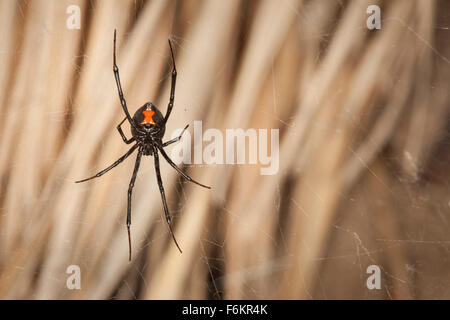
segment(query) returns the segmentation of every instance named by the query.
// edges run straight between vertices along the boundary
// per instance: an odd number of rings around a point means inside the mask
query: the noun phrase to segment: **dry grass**
[[[309,1],[305,0],[221,1],[33,1],[0,1],[0,178],[0,298],[55,299],[189,299],[337,298],[380,299],[450,298],[450,264],[449,135],[450,69],[449,4],[445,1],[396,0],[392,1]],[[72,183],[104,168],[128,150],[114,127],[123,119],[112,71],[113,29],[118,29],[118,60],[124,92],[131,113],[148,100],[154,102],[164,113],[168,101],[171,65],[167,38],[175,44],[178,78],[174,110],[167,127],[167,134],[190,123],[202,119],[204,131],[208,128],[275,128],[280,130],[279,170],[276,175],[260,175],[260,165],[187,165],[183,168],[194,178],[212,186],[211,191],[186,183],[166,164],[162,164],[162,174],[178,240],[184,252],[179,254],[165,225],[152,159],[144,158],[134,191],[132,224],[133,260],[129,263],[125,222],[127,190],[134,164],[134,156],[100,179],[81,184]],[[382,30],[370,31],[365,27],[367,5],[382,6]],[[382,290],[366,289],[366,268],[374,263],[382,269]],[[82,290],[66,289],[66,267],[75,264],[81,267]],[[66,8],[73,3],[81,8],[81,30],[66,29]]]

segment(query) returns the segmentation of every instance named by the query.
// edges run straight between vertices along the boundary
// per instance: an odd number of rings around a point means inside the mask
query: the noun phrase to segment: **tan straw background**
[[[0,299],[57,299],[399,299],[450,299],[450,107],[450,2],[429,0],[360,0],[162,1],[0,0]],[[133,194],[132,234],[133,256],[129,263],[125,221],[128,186],[134,166],[134,155],[101,178],[76,185],[74,181],[91,176],[113,162],[128,150],[115,128],[123,117],[112,70],[113,32],[117,29],[117,54],[123,88],[131,115],[148,100],[165,112],[169,97],[171,62],[167,39],[172,39],[178,72],[175,106],[168,123],[166,141],[173,130],[188,125],[192,137],[194,121],[202,121],[203,130],[210,129],[279,129],[279,171],[274,175],[260,175],[261,164],[189,164],[182,168],[195,179],[213,187],[210,191],[185,181],[163,160],[160,167],[177,238],[184,252],[180,255],[167,229],[151,156],[143,158]],[[381,30],[366,29],[367,7],[373,3],[381,6]],[[69,290],[66,286],[69,265],[80,266],[81,290]],[[381,271],[381,289],[367,289],[368,266],[377,264]],[[80,6],[81,29],[67,29],[68,5]],[[129,124],[124,124],[125,134],[130,137]]]

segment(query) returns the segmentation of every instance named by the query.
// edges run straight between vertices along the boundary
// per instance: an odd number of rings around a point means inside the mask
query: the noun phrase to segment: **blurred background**
[[[307,0],[215,1],[85,1],[1,0],[0,5],[0,255],[0,299],[450,299],[450,135],[449,131],[450,37],[450,3],[446,1]],[[174,130],[188,125],[192,138],[194,121],[202,121],[203,130],[215,128],[224,133],[228,128],[279,129],[279,171],[273,175],[260,175],[261,164],[184,164],[183,169],[195,179],[213,187],[210,191],[184,181],[162,160],[161,171],[175,232],[183,253],[178,252],[167,229],[151,156],[143,158],[133,194],[132,227],[133,260],[128,262],[128,242],[125,222],[128,185],[134,168],[134,155],[101,178],[76,185],[74,181],[91,176],[112,163],[129,149],[115,129],[123,117],[112,70],[113,32],[117,28],[117,56],[125,98],[131,115],[148,100],[165,112],[169,97],[171,61],[167,38],[173,42],[178,74],[174,108],[168,123],[166,141]],[[368,5],[381,7],[381,30],[367,30]],[[67,289],[68,266],[80,266],[81,289]],[[380,268],[380,289],[367,288],[367,268],[373,264]],[[126,136],[131,137],[128,123],[123,124]],[[79,8],[79,29],[75,20]]]

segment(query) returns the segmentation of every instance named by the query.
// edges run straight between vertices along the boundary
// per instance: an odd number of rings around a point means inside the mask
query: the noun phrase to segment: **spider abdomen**
[[[138,109],[134,115],[133,120],[137,128],[131,127],[131,131],[134,138],[142,145],[146,145],[151,144],[154,140],[158,140],[163,138],[165,131],[165,123],[164,118],[162,114],[157,107],[152,104],[153,103],[148,102]]]

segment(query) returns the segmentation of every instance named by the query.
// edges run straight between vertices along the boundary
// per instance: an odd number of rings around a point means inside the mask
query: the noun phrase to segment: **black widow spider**
[[[172,58],[173,64],[171,83],[170,99],[165,117],[152,102],[148,102],[138,109],[132,118],[129,114],[120,83],[119,70],[116,64],[116,29],[114,35],[113,68],[119,96],[123,110],[126,116],[117,127],[119,133],[126,144],[136,142],[124,155],[111,165],[90,178],[76,181],[76,183],[84,182],[101,176],[121,163],[138,148],[138,152],[132,177],[129,185],[128,194],[127,221],[126,219],[129,244],[129,259],[131,262],[131,238],[130,234],[131,216],[131,200],[132,192],[138,171],[142,155],[150,156],[154,156],[156,176],[161,196],[168,228],[179,251],[182,252],[175,238],[171,225],[171,220],[167,204],[160,171],[158,150],[168,163],[182,176],[187,180],[209,189],[211,188],[194,180],[185,173],[181,171],[165,152],[163,148],[171,144],[180,140],[188,125],[187,125],[179,136],[164,143],[162,141],[165,131],[165,126],[174,105],[175,89],[177,74],[172,46],[170,40],[168,40]],[[128,140],[122,131],[121,126],[125,120],[128,120],[131,126],[132,137]]]

